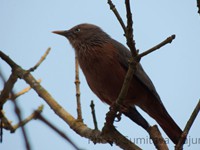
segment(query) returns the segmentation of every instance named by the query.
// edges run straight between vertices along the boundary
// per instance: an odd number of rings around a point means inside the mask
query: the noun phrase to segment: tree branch
[[[12,90],[14,86],[14,85],[16,82],[18,78],[15,73],[12,73],[9,78],[7,82],[5,84],[0,96],[0,109],[3,109],[3,106],[5,102],[6,102],[9,97],[10,93]]]
[[[18,129],[20,127],[24,126],[29,122],[34,119],[37,119],[40,114],[43,110],[43,105],[42,105],[40,106],[39,106],[37,110],[36,110],[29,116],[17,124],[13,126],[12,131],[11,129],[11,133],[14,133],[16,129]]]
[[[91,104],[90,104],[92,116],[93,117],[94,129],[97,130],[98,130],[98,126],[95,112],[95,106],[93,100],[91,100]]]
[[[153,47],[148,50],[146,50],[146,51],[142,53],[137,56],[138,58],[139,59],[155,51],[156,50],[157,50],[167,44],[172,42],[175,38],[175,35],[174,34],[172,35],[171,36],[167,38],[163,41],[157,45]]]
[[[59,134],[59,135],[73,146],[76,150],[80,150],[76,144],[65,134],[63,134],[65,133],[59,130],[59,129],[46,119],[45,120],[45,116],[44,118],[41,114],[39,114],[38,119],[44,123],[48,126],[54,131]]]
[[[81,107],[80,92],[80,87],[79,72],[79,65],[77,56],[75,53],[75,83],[74,81],[76,88],[76,94],[77,108],[77,119],[82,122],[83,122],[82,113]]]
[[[130,6],[130,2],[129,0],[125,0],[125,3],[127,15],[127,26],[126,31],[125,33],[128,47],[129,47],[132,54],[132,56],[133,58],[137,56],[138,54],[137,50],[136,50],[134,37],[133,32],[133,23],[131,10]]]
[[[51,49],[50,47],[49,47],[44,54],[36,64],[35,66],[30,68],[28,71],[32,72],[36,70],[43,61],[45,60]]]
[[[121,26],[124,31],[125,34],[126,32],[126,27],[121,17],[118,12],[118,11],[115,6],[112,2],[112,0],[108,0],[107,4],[108,3],[110,7],[110,8],[113,12],[118,20]]]
[[[175,147],[175,150],[182,150],[183,144],[184,146],[185,141],[190,129],[191,129],[192,124],[193,126],[194,121],[196,118],[199,112],[200,108],[200,101],[199,99],[198,103],[192,113],[186,125],[182,134],[178,143]]]
[[[30,85],[29,87],[27,87],[23,89],[17,93],[13,93],[15,94],[13,95],[10,94],[9,99],[14,100],[18,98],[20,96],[30,91],[31,89]],[[38,81],[40,84],[41,80],[42,79],[40,79],[36,81]]]
[[[158,150],[169,150],[164,139],[161,134],[157,126],[158,125],[154,125],[154,126],[148,128],[148,132],[150,136],[150,137],[152,140],[155,146]]]

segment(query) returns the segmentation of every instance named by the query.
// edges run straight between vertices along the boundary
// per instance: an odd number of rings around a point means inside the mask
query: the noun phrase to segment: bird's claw
[[[115,122],[119,122],[121,119],[122,112],[120,110],[119,112],[117,112],[116,116],[117,120],[116,118]]]

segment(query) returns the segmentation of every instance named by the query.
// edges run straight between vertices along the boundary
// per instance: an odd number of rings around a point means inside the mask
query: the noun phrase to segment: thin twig
[[[112,0],[108,0],[107,4],[108,3],[110,7],[110,8],[113,12],[118,20],[121,26],[124,31],[125,34],[126,32],[126,27],[121,17],[118,12],[118,11],[115,6],[112,2]]]
[[[3,59],[12,69],[14,68],[21,67],[19,66],[11,59],[0,50],[0,55],[1,59]]]
[[[0,77],[3,83],[5,84],[6,80],[4,74],[3,76],[3,72],[1,68],[0,69]],[[0,65],[0,67],[1,67],[1,66]]]
[[[0,109],[2,109],[4,104],[7,100],[9,97],[10,92],[12,91],[13,87],[16,82],[18,77],[17,78],[16,74],[12,73],[9,78],[7,82],[5,84],[0,96]]]
[[[44,117],[42,116],[44,115],[39,114],[38,119],[44,123],[48,126],[54,131],[57,133],[64,139],[72,145],[76,150],[80,150],[76,144],[65,134],[63,134],[65,133],[61,131],[55,126]]]
[[[11,133],[16,132],[14,131],[20,127],[24,126],[29,122],[34,119],[37,119],[40,114],[43,110],[43,105],[42,105],[40,106],[39,106],[37,110],[36,110],[29,116],[17,124],[15,125],[13,125],[13,130],[12,128]]]
[[[0,112],[1,114],[0,115],[3,117],[1,119],[2,123],[2,127],[5,129],[10,131],[13,130],[13,127],[11,123],[12,123],[12,122],[8,120],[8,119],[5,115],[4,111],[2,109]]]
[[[132,55],[132,57],[136,57],[138,54],[138,52],[135,46],[135,42],[133,32],[133,23],[131,10],[130,6],[130,2],[129,0],[125,0],[126,11],[127,13],[126,12],[127,16],[127,26],[125,34],[126,36],[127,44],[131,51]]]
[[[0,112],[1,120],[0,118],[1,123],[1,127],[0,131],[1,129],[0,136],[0,141],[2,144],[3,140],[3,129],[10,130],[14,129],[13,128],[12,123],[11,125],[11,121],[9,121],[5,115],[3,110],[0,110]]]
[[[50,47],[49,47],[44,54],[36,64],[35,66],[30,68],[28,71],[32,72],[37,69],[40,64],[45,60],[51,49]]]
[[[150,53],[151,53],[156,50],[162,47],[167,44],[172,42],[175,38],[175,35],[174,34],[172,35],[171,36],[167,38],[163,41],[157,45],[153,47],[148,50],[147,50],[144,52],[138,55],[138,59],[139,59],[149,54]]]
[[[91,100],[91,104],[90,104],[92,116],[93,117],[94,129],[97,130],[98,130],[98,126],[95,112],[95,106],[93,100]]]
[[[11,95],[10,94],[9,99],[14,100],[20,96],[26,93],[32,89],[30,86],[25,88],[19,92],[14,94],[15,95]],[[36,81],[40,82],[38,83],[41,83],[42,80],[40,79]]]
[[[118,97],[116,101],[116,103],[121,104],[123,104],[122,103],[124,99],[127,94],[130,85],[130,81],[132,80],[133,75],[136,71],[138,62],[139,62],[139,59],[135,59],[135,58],[138,54],[137,55],[138,50],[137,52],[135,45],[135,42],[133,38],[133,27],[132,15],[130,6],[130,2],[129,0],[125,0],[126,9],[127,15],[127,26],[125,32],[127,43],[127,44],[131,51],[132,55],[132,57],[129,62],[129,67],[123,83],[122,88]]]
[[[196,118],[200,110],[200,100],[199,100],[189,119],[185,127],[178,143],[175,147],[175,150],[182,150],[182,148],[184,144],[185,141],[190,129],[191,129],[192,124],[193,126],[194,121]]]
[[[21,110],[16,100],[11,101],[13,102],[14,106],[14,110],[17,117],[20,123],[21,121],[22,123],[22,119]],[[24,126],[21,126],[22,131],[22,135],[23,135],[26,147],[27,150],[31,150],[31,146],[28,138],[26,130],[25,130]],[[14,95],[14,93],[12,89],[11,93]]]
[[[2,108],[3,110],[3,106],[4,105],[0,106],[0,112],[1,110],[0,119],[0,143],[4,142],[3,141],[3,112]],[[1,72],[1,67],[0,70],[0,75],[1,79],[3,82],[4,85],[6,82],[5,75],[4,77],[2,70]],[[2,95],[2,91],[0,91],[0,95],[1,93]],[[1,95],[0,96],[1,98]]]
[[[79,121],[83,122],[82,113],[81,107],[80,92],[80,87],[79,72],[79,65],[77,56],[75,53],[75,83],[74,81],[76,88],[76,93],[77,107],[77,117],[78,121]]]

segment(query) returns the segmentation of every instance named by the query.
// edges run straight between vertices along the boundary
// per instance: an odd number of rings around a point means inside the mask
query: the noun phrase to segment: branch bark
[[[194,122],[194,121],[196,118],[200,110],[200,101],[199,99],[198,103],[192,113],[185,127],[180,139],[178,143],[175,147],[175,150],[182,150],[183,144],[184,146],[185,141],[190,129],[191,129],[191,127]]]
[[[81,107],[80,92],[80,87],[79,72],[79,65],[77,56],[75,53],[75,83],[74,81],[76,88],[76,94],[77,108],[77,119],[82,122],[83,122],[82,113]]]

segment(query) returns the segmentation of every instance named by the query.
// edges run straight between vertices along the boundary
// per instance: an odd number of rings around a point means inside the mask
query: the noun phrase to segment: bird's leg
[[[113,108],[117,106],[117,110],[118,109],[115,117],[118,119],[114,121],[119,122],[121,120],[121,116],[123,112],[127,112],[128,111],[128,107],[127,106],[122,104],[118,104],[115,102],[113,102],[111,106],[111,108]]]

